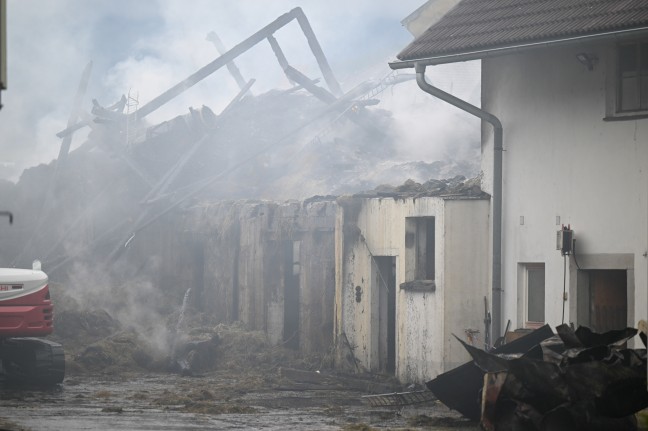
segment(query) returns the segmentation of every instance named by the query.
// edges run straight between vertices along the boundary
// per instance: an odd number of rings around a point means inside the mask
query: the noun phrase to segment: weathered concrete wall
[[[295,293],[298,318],[298,333],[294,337],[300,350],[305,353],[324,352],[330,347],[333,335],[334,291],[334,236],[333,232],[336,204],[330,201],[300,203],[296,202],[282,204],[256,201],[224,201],[197,205],[187,210],[182,224],[186,241],[178,245],[173,255],[195,256],[202,252],[202,274],[194,270],[184,274],[183,278],[192,277],[193,282],[186,283],[202,293],[196,298],[201,310],[213,312],[216,320],[225,323],[239,320],[249,328],[266,332],[270,341],[275,344],[287,343],[285,329],[286,304],[290,304],[286,289],[287,279],[296,273],[293,285],[298,289]],[[173,272],[173,266],[167,270]]]
[[[336,336],[346,335],[357,359],[363,366],[373,371],[384,370],[384,358],[380,358],[378,343],[379,313],[378,300],[379,294],[373,262],[373,256],[394,256],[396,263],[396,375],[401,381],[425,382],[455,364],[468,360],[465,352],[450,347],[450,332],[462,336],[463,329],[476,327],[483,313],[483,296],[488,294],[488,246],[488,200],[450,201],[434,197],[398,199],[390,198],[354,198],[340,199],[340,212],[336,220],[336,284]],[[406,218],[411,217],[426,217],[435,216],[435,290],[419,291],[400,289],[400,284],[409,280],[406,261]]]
[[[646,318],[648,260],[645,256],[648,244],[648,119],[626,119],[622,121],[606,121],[606,103],[615,97],[615,48],[613,44],[595,44],[536,50],[527,53],[483,60],[482,107],[500,118],[504,131],[503,248],[503,328],[509,318],[517,327],[524,325],[518,312],[518,263],[545,263],[545,320],[554,326],[562,321],[563,258],[556,248],[556,231],[564,224],[574,228],[579,261],[605,259],[591,269],[628,269],[628,287],[628,324],[635,326],[638,320]],[[565,312],[565,322],[577,322],[577,271],[574,259],[569,258],[567,287],[569,298]],[[484,189],[492,191],[492,136],[489,125],[485,125],[482,166],[485,174]],[[599,59],[591,72],[576,60],[576,54],[581,52],[594,53]],[[632,256],[629,263],[617,264],[628,255]]]

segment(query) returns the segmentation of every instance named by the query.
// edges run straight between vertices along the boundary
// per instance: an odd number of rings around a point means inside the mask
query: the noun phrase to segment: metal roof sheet
[[[398,54],[397,59],[404,61],[421,59],[450,54],[459,54],[536,42],[549,42],[571,37],[589,35],[639,28],[648,26],[648,0],[462,0],[440,20]]]

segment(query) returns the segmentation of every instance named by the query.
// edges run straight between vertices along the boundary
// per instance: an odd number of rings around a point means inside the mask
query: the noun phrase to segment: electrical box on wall
[[[563,225],[561,230],[557,230],[557,240],[556,244],[557,248],[561,253],[563,255],[567,255],[572,253],[573,245],[573,230],[571,230],[570,226],[565,226]]]

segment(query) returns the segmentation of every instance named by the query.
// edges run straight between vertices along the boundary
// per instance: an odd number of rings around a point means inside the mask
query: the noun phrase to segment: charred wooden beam
[[[240,92],[233,98],[223,110],[220,115],[226,114],[234,106],[243,99],[244,96],[249,93],[251,94],[250,90],[252,86],[256,81],[255,79],[251,79],[242,87]]]
[[[301,8],[296,8],[281,16],[252,35],[210,63],[206,65],[182,81],[158,96],[140,108],[134,115],[139,119],[143,118],[177,96],[230,62],[292,21],[296,18],[307,39],[311,50],[315,56],[325,79],[333,92],[341,92],[320,46]]]
[[[267,39],[277,59],[279,64],[289,80],[292,84],[296,84],[286,72],[286,70],[289,66],[287,59],[277,40],[273,35],[269,35]]]
[[[90,61],[84,68],[76,93],[68,121],[67,126],[69,128],[75,124],[79,115],[81,104],[86,92],[93,63]],[[63,163],[67,157],[72,140],[72,133],[71,133],[64,136],[60,148],[58,158],[58,163],[57,167]]]
[[[243,77],[235,62],[231,60],[231,62],[226,63],[226,67],[234,79],[241,90],[246,86],[247,82]],[[227,49],[219,37],[216,32],[213,31],[207,34],[206,40],[212,42],[221,56],[228,51]]]
[[[142,119],[219,69],[231,63],[236,58],[250,49],[296,18],[306,38],[311,51],[315,57],[325,80],[333,94],[342,95],[342,90],[333,73],[314,33],[302,9],[298,7],[281,16],[197,71],[185,79],[156,97],[131,114],[136,119]],[[85,122],[78,122],[57,133],[57,137],[62,137],[87,125]]]
[[[340,97],[343,93],[341,88],[330,67],[321,47],[307,18],[301,8],[295,8],[292,12],[296,17],[299,24],[308,41],[308,43],[318,63],[328,87],[335,96]]]
[[[336,102],[337,98],[332,94],[323,88],[313,84],[312,80],[302,73],[291,66],[287,64],[284,70],[287,77],[291,80],[298,83],[311,93],[316,97],[324,102],[328,104],[332,104]]]

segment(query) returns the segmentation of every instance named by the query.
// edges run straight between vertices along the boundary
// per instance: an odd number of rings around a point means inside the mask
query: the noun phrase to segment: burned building
[[[6,266],[28,266],[37,257],[53,282],[61,284],[80,302],[104,307],[127,318],[136,313],[140,324],[153,325],[187,306],[217,323],[241,322],[247,329],[263,331],[272,344],[291,347],[305,353],[325,353],[334,342],[336,273],[335,232],[339,204],[334,196],[367,190],[385,182],[402,183],[413,170],[426,179],[443,174],[469,174],[464,166],[450,167],[442,162],[391,163],[397,147],[389,112],[374,107],[382,90],[413,78],[407,74],[389,74],[378,80],[369,80],[345,93],[337,81],[302,10],[294,8],[229,50],[219,46],[222,55],[143,105],[130,93],[110,105],[93,99],[89,113],[80,104],[74,108],[67,126],[58,133],[62,147],[57,161],[26,170],[17,184],[0,188],[1,197],[12,203],[16,221],[5,249],[20,252],[0,255]],[[240,90],[220,113],[203,104],[154,125],[147,116],[221,68],[227,68],[236,80]],[[251,47],[267,42],[291,87],[253,94],[255,79],[245,80],[233,61]],[[285,25],[299,25],[318,65],[321,77],[308,77],[291,65],[274,34]],[[76,99],[81,101],[91,73],[91,63],[84,69]],[[86,141],[75,147],[71,145],[72,136],[89,129]]]
[[[395,374],[402,381],[422,382],[465,361],[469,358],[451,334],[459,334],[471,343],[484,345],[488,332],[484,302],[488,295],[488,195],[482,192],[476,180],[466,182],[456,178],[454,182],[430,181],[422,185],[410,182],[399,188],[341,199],[336,226],[336,336],[339,344],[346,343],[357,361],[366,370]]]

